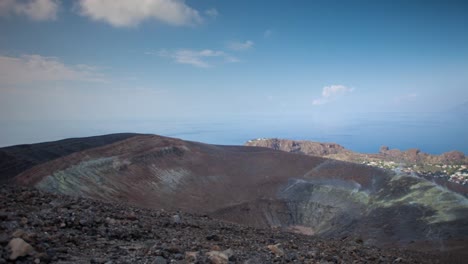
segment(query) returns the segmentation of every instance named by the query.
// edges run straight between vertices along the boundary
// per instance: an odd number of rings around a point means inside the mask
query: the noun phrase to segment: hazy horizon
[[[335,142],[355,151],[376,152],[381,145],[402,149],[415,148],[435,154],[456,149],[468,153],[468,126],[465,117],[468,113],[468,1],[366,1],[239,1],[149,0],[144,2],[97,0],[0,0],[0,146],[120,132],[152,133],[217,144],[241,144],[250,138],[271,137]]]
[[[170,120],[166,119],[152,120],[126,120],[70,121],[38,121],[34,122],[10,121],[0,129],[0,147],[21,144],[58,140],[73,137],[81,137],[126,132],[155,134],[212,144],[229,145],[242,145],[248,140],[258,138],[278,138],[338,143],[351,150],[366,153],[376,153],[381,146],[385,145],[395,149],[406,150],[412,148],[418,148],[427,153],[436,154],[456,150],[468,153],[468,140],[463,140],[468,133],[468,124],[464,123],[464,117],[446,113],[376,113],[355,115],[351,119],[343,116],[335,116],[334,122],[330,122],[329,117],[323,118],[308,119],[303,116],[296,116],[287,118],[269,117],[258,118],[245,116],[227,120],[195,120],[186,119]],[[26,131],[21,134],[17,131]],[[33,129],[35,133],[29,133]]]

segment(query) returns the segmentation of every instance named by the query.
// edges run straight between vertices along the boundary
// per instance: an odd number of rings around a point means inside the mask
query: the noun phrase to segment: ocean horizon
[[[367,113],[350,115],[332,116],[311,115],[269,116],[253,116],[221,117],[209,119],[193,118],[141,120],[128,121],[120,120],[72,121],[2,121],[0,128],[0,147],[22,144],[27,144],[51,141],[74,137],[82,137],[114,133],[130,132],[155,134],[212,144],[229,145],[242,145],[248,140],[258,138],[277,138],[337,143],[351,150],[364,153],[376,153],[382,145],[395,149],[406,150],[412,148],[417,148],[424,152],[432,154],[440,154],[444,152],[455,150],[468,153],[468,125],[462,117],[449,113]]]

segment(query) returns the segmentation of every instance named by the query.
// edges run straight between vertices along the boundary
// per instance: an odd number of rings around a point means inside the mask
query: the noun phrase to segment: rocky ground
[[[0,263],[105,263],[253,263],[442,263],[437,257],[419,253],[393,249],[381,249],[364,245],[360,239],[352,238],[344,238],[340,240],[324,240],[309,236],[268,229],[257,229],[219,221],[208,217],[177,212],[143,209],[120,204],[109,204],[94,200],[49,194],[32,189],[9,186],[0,186]]]

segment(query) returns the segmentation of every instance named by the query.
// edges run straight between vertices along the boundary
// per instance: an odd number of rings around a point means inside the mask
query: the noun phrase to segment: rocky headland
[[[396,149],[391,149],[386,146],[382,146],[377,153],[360,153],[347,149],[340,145],[335,143],[325,143],[308,141],[281,139],[274,138],[270,139],[260,138],[258,139],[250,140],[244,144],[250,146],[265,147],[288,152],[328,158],[372,166],[392,170],[398,173],[404,173],[410,175],[414,175],[437,181],[440,184],[465,195],[468,195],[468,157],[459,151],[452,151],[436,155],[425,153],[418,149],[410,149],[403,151]]]

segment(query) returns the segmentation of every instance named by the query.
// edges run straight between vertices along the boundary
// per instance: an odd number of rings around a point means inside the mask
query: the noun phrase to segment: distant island
[[[336,143],[325,143],[309,141],[272,138],[258,138],[246,142],[245,146],[265,147],[288,152],[328,158],[355,163],[363,164],[384,169],[388,169],[400,173],[417,176],[436,181],[438,184],[468,196],[468,159],[463,152],[457,151],[452,151],[444,153],[440,155],[433,155],[425,153],[418,149],[410,149],[403,151],[385,146],[380,147],[379,152],[370,154],[364,153],[353,152]]]

